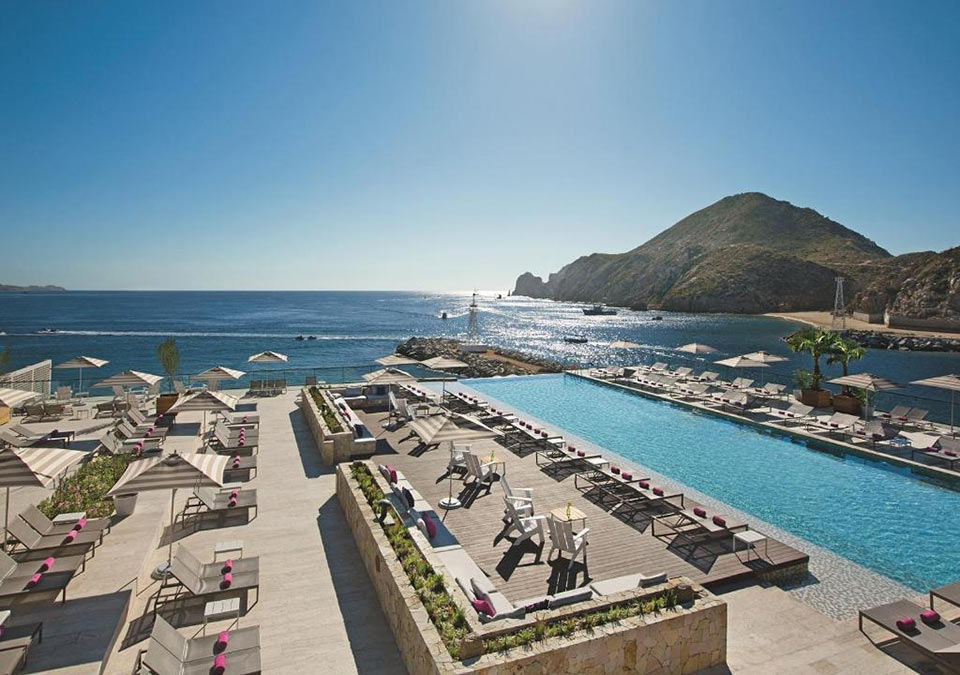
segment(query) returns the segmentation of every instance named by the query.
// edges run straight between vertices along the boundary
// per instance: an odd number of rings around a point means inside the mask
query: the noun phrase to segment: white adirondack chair
[[[533,488],[512,488],[505,474],[500,477],[500,483],[504,493],[504,499],[513,505],[517,512],[522,516],[528,517],[533,516],[534,512],[533,499]],[[507,509],[505,509],[505,520],[509,514]]]
[[[463,444],[451,443],[450,458],[447,468],[447,473],[462,472],[467,472],[467,461],[465,455],[471,452],[471,444]]]
[[[559,521],[551,517],[547,518],[547,522],[552,542],[551,549],[547,557],[548,562],[554,550],[558,551],[558,558],[564,554],[570,555],[568,569],[572,566],[578,556],[582,553],[586,563],[586,548],[588,540],[589,527],[575,533],[570,522]]]
[[[496,468],[503,466],[503,461],[481,462],[477,455],[469,451],[464,453],[464,458],[466,462],[466,471],[465,480],[470,477],[473,477],[476,484],[485,484],[489,487],[497,474]]]
[[[507,533],[516,531],[517,535],[511,545],[514,546],[534,537],[537,536],[541,545],[544,543],[544,533],[543,522],[549,519],[545,516],[524,516],[508,498],[504,497],[504,501],[509,519],[509,526]]]

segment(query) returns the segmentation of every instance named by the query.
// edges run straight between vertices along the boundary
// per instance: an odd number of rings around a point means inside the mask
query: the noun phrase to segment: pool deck
[[[683,575],[709,588],[747,579],[758,579],[758,575],[805,565],[810,556],[772,538],[749,555],[741,548],[734,554],[730,538],[694,544],[676,542],[659,524],[656,537],[652,536],[651,515],[641,515],[626,522],[595,503],[574,487],[573,471],[554,473],[537,466],[533,452],[521,457],[491,439],[472,442],[472,449],[486,459],[494,452],[497,460],[505,461],[506,475],[514,488],[532,488],[538,515],[571,504],[587,515],[586,525],[590,530],[586,566],[579,559],[568,572],[566,562],[546,561],[550,543],[542,550],[530,540],[514,548],[504,534],[502,488],[494,484],[489,491],[466,488],[461,478],[453,478],[453,491],[464,503],[464,507],[443,513],[437,503],[449,494],[446,470],[449,455],[446,449],[433,449],[421,454],[416,439],[403,439],[410,434],[405,426],[393,431],[383,429],[386,413],[359,414],[380,439],[375,459],[398,468],[430,504],[443,514],[443,521],[500,590],[514,600],[560,591],[631,573]],[[690,510],[699,504],[686,499],[684,506]]]
[[[811,447],[826,451],[854,454],[869,459],[911,469],[917,474],[938,480],[945,485],[960,491],[960,472],[895,454],[890,446],[872,444],[868,441],[848,442],[837,438],[824,430],[815,431],[803,423],[786,424],[784,420],[771,421],[771,416],[762,412],[769,407],[761,406],[743,411],[735,411],[731,407],[658,391],[629,385],[609,379],[595,377],[586,370],[570,370],[566,374],[606,386],[620,389],[655,400],[665,401],[699,412],[714,415],[807,443]],[[824,421],[833,413],[833,409],[820,409],[815,411],[818,418]],[[947,433],[945,427],[934,432],[914,432],[920,434]],[[892,452],[885,452],[880,448],[887,448]]]

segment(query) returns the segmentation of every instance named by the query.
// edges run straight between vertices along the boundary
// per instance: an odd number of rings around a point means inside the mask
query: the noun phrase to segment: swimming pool
[[[568,375],[540,376],[467,380],[466,385],[671,478],[919,591],[960,579],[960,493],[913,477],[907,470],[852,456],[839,457],[730,421],[703,414]]]

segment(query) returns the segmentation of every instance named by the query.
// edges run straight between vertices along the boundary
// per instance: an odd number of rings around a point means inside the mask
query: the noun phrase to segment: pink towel
[[[215,675],[223,675],[226,669],[226,657],[223,653],[216,656],[212,670]]]
[[[230,498],[235,500],[238,496],[238,491],[239,490],[235,489],[230,493]]]
[[[63,544],[69,544],[73,542],[76,538],[78,534],[77,530],[72,530],[67,533],[63,541]]]
[[[228,572],[223,575],[222,580],[220,584],[221,589],[225,589],[230,587],[233,581],[233,577],[232,572]]]
[[[243,447],[244,445],[245,444],[243,439],[240,439],[238,442],[238,447]]]
[[[39,569],[40,574],[49,570],[53,567],[55,560],[56,559],[52,556],[45,558]]]
[[[235,462],[239,461],[240,458],[239,455],[235,454],[236,455],[233,455],[231,459]]]
[[[228,503],[228,507],[231,508],[236,507],[237,503],[237,499],[235,498],[231,498]]]
[[[83,529],[88,522],[86,517],[81,517],[74,526],[73,530],[79,531]]]
[[[226,559],[224,563],[222,570],[223,573],[227,573],[232,572],[233,566],[233,559]]]
[[[33,588],[39,583],[42,578],[42,573],[36,573],[28,580],[27,585],[28,588]]]
[[[229,634],[226,630],[219,633],[214,647],[217,652],[223,651],[227,647],[229,640]]]

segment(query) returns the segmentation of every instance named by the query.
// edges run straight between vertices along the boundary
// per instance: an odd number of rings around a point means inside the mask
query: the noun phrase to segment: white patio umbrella
[[[168,410],[169,413],[197,411],[203,411],[203,423],[200,429],[201,436],[206,428],[206,415],[207,411],[218,412],[234,411],[239,401],[238,397],[219,391],[202,390],[179,398]]]
[[[230,380],[237,380],[244,376],[245,372],[221,366],[215,366],[200,373],[192,378],[194,379],[208,382],[209,389],[217,390],[219,381]]]
[[[695,343],[689,343],[676,348],[677,351],[695,354],[699,354],[716,353],[718,350],[708,345],[694,342]]]
[[[628,341],[619,340],[610,343],[609,347],[617,349],[639,349],[643,346],[634,342]]]
[[[955,395],[957,391],[960,391],[960,375],[954,374],[949,374],[940,376],[913,381],[910,384],[914,384],[948,390],[951,392],[951,401],[950,405],[951,417],[950,425],[952,434],[954,430],[954,411]]]
[[[0,452],[0,487],[6,488],[4,526],[4,537],[2,541],[5,545],[8,524],[10,487],[34,486],[48,487],[66,470],[83,459],[88,454],[83,451],[54,447],[30,447],[22,448],[10,447]]]
[[[477,420],[468,416],[460,414],[434,415],[415,419],[409,423],[410,431],[418,437],[423,445],[438,445],[445,442],[450,443],[487,438],[492,438],[503,434],[488,427]],[[449,481],[448,497],[438,502],[442,509],[455,509],[462,505],[460,500],[452,495],[453,472],[450,472]]]
[[[394,368],[386,368],[367,373],[362,376],[365,381],[370,384],[387,385],[391,384],[415,382],[417,378],[404,371]]]
[[[868,391],[877,392],[902,388],[902,386],[896,383],[868,373],[858,373],[827,380],[830,383],[848,386]],[[868,411],[864,407],[864,420]]]
[[[288,356],[274,351],[265,351],[250,356],[247,360],[249,362],[262,363],[269,363],[288,362]]]
[[[726,366],[732,368],[769,368],[768,364],[748,359],[744,356],[737,356],[726,359],[716,361],[715,364]]]
[[[174,454],[163,457],[153,457],[136,460],[131,463],[117,482],[107,493],[108,498],[119,495],[157,490],[171,489],[170,514],[170,530],[167,565],[158,567],[155,574],[160,577],[165,576],[172,557],[175,499],[176,491],[180,488],[221,487],[223,483],[223,473],[230,458],[226,455],[190,453],[186,454]]]
[[[19,389],[5,388],[0,388],[0,405],[5,406],[10,408],[14,408],[22,404],[33,400],[37,398],[42,397],[42,393]]]
[[[78,356],[78,357],[55,366],[56,369],[78,369],[79,379],[78,390],[77,388],[78,395],[82,390],[82,382],[83,370],[87,368],[100,368],[109,363],[109,361],[86,356]]]
[[[761,363],[767,364],[788,361],[788,358],[770,353],[762,350],[743,355],[743,357]],[[761,371],[761,386],[763,383],[763,371]]]
[[[420,364],[420,362],[414,359],[395,353],[376,359],[376,363],[387,367],[392,366]]]
[[[450,369],[450,370],[470,367],[467,363],[447,357],[438,356],[419,362],[427,368],[436,369]]]
[[[136,387],[151,387],[163,380],[163,376],[155,375],[132,370],[128,370],[112,376],[92,386],[92,388],[107,388],[117,386],[125,388]]]

